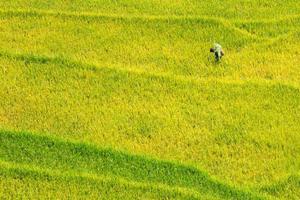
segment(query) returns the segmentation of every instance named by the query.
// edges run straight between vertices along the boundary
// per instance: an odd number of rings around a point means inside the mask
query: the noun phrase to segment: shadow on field
[[[43,136],[39,136],[26,133],[18,133],[3,131],[0,134],[0,144],[1,160],[19,164],[26,164],[49,169],[50,170],[58,170],[65,171],[70,170],[80,172],[87,172],[96,175],[106,175],[114,177],[121,177],[129,180],[141,182],[147,182],[190,188],[196,191],[216,194],[224,198],[243,199],[260,199],[258,196],[247,191],[242,191],[238,189],[216,181],[211,179],[207,174],[200,171],[195,168],[181,165],[169,162],[151,159],[141,156],[135,156],[108,149],[99,149],[89,145],[78,143],[69,142]]]

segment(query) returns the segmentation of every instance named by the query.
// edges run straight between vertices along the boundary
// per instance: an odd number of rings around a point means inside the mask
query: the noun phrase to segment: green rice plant
[[[282,0],[278,1],[262,0],[243,1],[231,0],[226,2],[189,0],[182,1],[132,0],[116,1],[108,0],[42,1],[30,0],[0,1],[0,130],[0,198],[9,199],[138,199],[299,199],[300,141],[300,94],[299,47],[300,43],[299,24],[300,3],[296,0]],[[221,43],[225,52],[221,62],[216,63],[209,49],[215,42]]]
[[[242,191],[218,182],[212,179],[206,174],[192,167],[188,167],[172,163],[153,160],[141,157],[127,155],[123,153],[107,149],[97,149],[90,146],[51,139],[50,138],[21,133],[1,132],[1,141],[3,145],[1,147],[2,161],[43,168],[53,171],[57,170],[65,172],[71,171],[71,174],[85,173],[97,176],[101,176],[115,178],[120,177],[126,180],[137,182],[167,185],[171,187],[189,188],[193,190],[197,193],[207,193],[213,196],[219,196],[225,198],[259,199],[259,197],[249,192]]]

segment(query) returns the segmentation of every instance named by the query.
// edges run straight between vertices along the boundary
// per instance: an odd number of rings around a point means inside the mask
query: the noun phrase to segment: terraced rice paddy
[[[216,1],[176,0],[118,1],[108,0],[44,1],[28,0],[0,1],[0,199],[300,199],[300,193],[300,36],[300,5],[298,0],[282,0],[278,1],[262,0],[244,1],[232,0],[224,2]],[[215,41],[221,43],[226,54],[220,63],[215,63],[209,49]]]

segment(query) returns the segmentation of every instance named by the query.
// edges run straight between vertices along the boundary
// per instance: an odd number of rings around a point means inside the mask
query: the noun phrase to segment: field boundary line
[[[199,198],[200,193],[192,188],[176,186],[171,186],[166,184],[149,182],[141,182],[125,179],[121,177],[117,176],[103,176],[92,173],[86,173],[74,171],[68,170],[70,171],[64,172],[57,170],[53,170],[29,165],[25,164],[21,164],[7,161],[0,161],[0,170],[4,168],[8,170],[15,170],[28,171],[36,173],[43,176],[48,176],[56,178],[65,178],[70,179],[77,178],[81,178],[97,182],[105,182],[116,183],[122,185],[128,185],[134,188],[145,188],[147,189],[152,188],[166,191],[171,192],[175,192],[180,193],[186,196],[194,196],[195,198]]]
[[[184,83],[200,84],[204,84],[206,83],[210,84],[217,83],[238,85],[253,84],[261,86],[272,86],[280,84],[287,87],[291,87],[300,92],[300,86],[294,82],[288,81],[277,80],[257,79],[231,80],[233,79],[231,77],[221,78],[210,78],[212,77],[207,78],[191,76],[190,77],[182,75],[178,75],[164,72],[151,72],[144,70],[132,69],[134,68],[128,69],[122,68],[115,66],[101,66],[96,64],[90,63],[85,63],[68,58],[64,58],[55,56],[51,57],[34,54],[11,53],[0,51],[0,57],[25,61],[28,61],[34,63],[39,63],[44,64],[48,63],[59,64],[64,66],[68,68],[76,68],[86,70],[91,70],[96,72],[103,70],[110,70],[116,72],[133,74],[140,75],[147,77],[161,78]]]
[[[0,8],[0,13],[4,14],[8,13],[15,14],[22,14],[41,15],[45,14],[50,15],[57,16],[59,15],[83,17],[115,18],[124,19],[132,19],[167,20],[173,20],[184,19],[189,20],[187,19],[194,20],[212,20],[214,21],[225,20],[229,22],[233,21],[236,23],[273,23],[300,18],[300,14],[298,15],[290,15],[283,17],[275,19],[271,19],[249,20],[242,20],[234,18],[229,19],[222,17],[213,17],[205,15],[155,15],[147,14],[143,15],[139,14],[116,14],[104,13],[86,12],[82,12],[59,11],[50,10],[36,9],[9,9],[5,10]]]
[[[222,25],[226,28],[233,31],[251,38],[261,40],[268,40],[269,38],[256,35],[247,31],[246,29],[243,29],[236,26],[230,21],[224,18],[211,17],[207,16],[182,16],[172,15],[166,16],[160,15],[162,16],[156,15],[141,15],[117,14],[95,13],[88,13],[80,12],[82,13],[64,12],[59,11],[57,12],[53,11],[31,10],[1,10],[0,8],[0,13],[13,16],[17,16],[22,15],[27,17],[32,16],[46,16],[44,15],[56,17],[73,18],[79,18],[86,19],[84,18],[95,19],[100,19],[100,18],[104,19],[125,20],[130,20],[157,21],[165,21],[169,22],[186,20],[187,21],[196,21],[212,22],[217,23]]]

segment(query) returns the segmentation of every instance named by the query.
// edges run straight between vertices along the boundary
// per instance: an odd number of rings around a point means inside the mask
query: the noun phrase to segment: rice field
[[[227,2],[187,0],[124,0],[120,1],[112,0],[56,0],[50,1],[24,0],[6,1],[0,0],[0,199],[214,199],[300,199],[300,193],[300,23],[300,3],[296,0],[255,0],[249,1],[231,0]],[[208,50],[216,42],[221,43],[226,54],[218,64]]]

